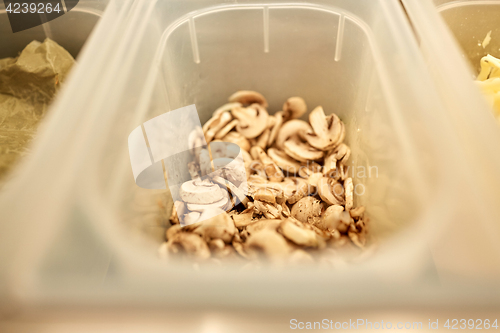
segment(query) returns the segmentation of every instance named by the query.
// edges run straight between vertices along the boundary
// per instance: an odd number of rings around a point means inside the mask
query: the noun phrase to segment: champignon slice
[[[279,111],[274,115],[275,121],[270,133],[268,140],[267,145],[270,146],[273,144],[276,139],[284,121],[283,112],[284,111]]]
[[[166,239],[168,240],[173,239],[174,235],[180,232],[182,232],[182,227],[180,224],[176,224],[167,229],[166,234]]]
[[[304,100],[300,97],[291,97],[284,103],[283,107],[283,111],[285,120],[295,119],[299,118],[304,114],[307,112],[307,106]]]
[[[284,150],[287,155],[301,162],[313,161],[323,159],[324,152],[316,149],[312,147],[307,143],[302,142],[297,138],[293,138],[288,140],[284,144]]]
[[[319,164],[315,162],[311,161],[307,161],[306,164],[302,164],[300,168],[298,173],[300,177],[308,179],[313,173],[317,173],[322,171],[322,166]]]
[[[278,230],[281,234],[294,243],[301,246],[308,247],[319,247],[321,239],[317,237],[316,233],[310,229],[306,229],[303,224],[299,221],[293,218],[288,218],[280,223]],[[323,244],[324,247],[324,241]]]
[[[191,225],[198,222],[200,218],[201,214],[200,212],[193,211],[183,216],[183,224],[186,225]]]
[[[275,219],[280,218],[281,210],[281,206],[274,205],[260,201],[256,200],[254,202],[256,212],[264,215],[266,218],[271,219]]]
[[[218,131],[215,135],[215,139],[219,139],[219,140],[223,138],[238,124],[238,120],[234,119]]]
[[[304,137],[311,146],[320,150],[326,151],[335,147],[341,143],[345,136],[345,128],[343,122],[334,114],[327,116],[325,116],[322,106],[319,106],[310,113],[309,119],[314,132],[309,132],[305,133]]]
[[[207,242],[213,239],[222,239],[226,243],[230,243],[236,231],[236,228],[234,224],[233,220],[226,212],[222,211],[215,211],[210,215],[214,215],[212,217],[202,222],[199,228],[193,231],[202,237]]]
[[[236,103],[229,103],[225,104],[217,109],[213,112],[212,117],[217,117],[222,113],[227,111],[231,111],[233,108],[240,107],[243,105],[240,103],[234,102]]]
[[[353,205],[353,193],[354,187],[353,183],[352,178],[348,178],[344,180],[345,198],[345,207],[346,211],[350,211],[352,209]]]
[[[261,219],[247,226],[246,230],[250,236],[251,235],[265,229],[268,229],[274,231],[276,230],[281,222],[281,220],[279,219]]]
[[[205,241],[201,237],[196,234],[185,232],[181,232],[174,235],[168,242],[167,248],[170,253],[176,253],[183,252],[190,256],[201,259],[206,259],[210,257],[210,252],[208,247]]]
[[[257,104],[253,104],[249,107],[245,108],[236,108],[232,110],[232,113],[235,118],[238,119],[238,123],[236,126],[236,130],[241,134],[248,139],[252,139],[258,137],[267,127],[267,123],[268,113],[264,108]]]
[[[197,179],[185,182],[181,185],[179,193],[181,198],[185,203],[192,204],[210,204],[222,200],[224,197],[224,193],[220,189],[220,187],[207,180]]]
[[[277,182],[281,182],[284,178],[283,172],[266,153],[260,146],[255,146],[251,148],[250,152],[253,158],[258,158],[262,162],[264,166],[265,172],[270,181]]]
[[[252,220],[254,212],[252,211],[242,214],[233,214],[231,217],[233,218],[235,226],[238,228],[244,227],[255,222],[255,221]]]
[[[209,128],[205,131],[204,132],[207,143],[211,142],[214,139],[215,135],[227,125],[231,122],[232,118],[231,112],[227,111],[222,113],[218,116],[219,119],[213,122]]]
[[[247,138],[245,138],[242,134],[232,131],[234,132],[230,132],[222,138],[221,137],[221,141],[234,143],[234,144],[238,145],[241,149],[248,152],[249,151],[251,147],[250,143]]]
[[[304,223],[313,223],[321,216],[322,208],[323,208],[321,202],[313,197],[309,196],[303,198],[293,205],[291,212],[291,216]]]
[[[330,205],[344,205],[345,201],[344,196],[344,188],[341,184],[337,182],[332,178],[323,177],[318,181],[317,188],[318,193],[325,202]]]
[[[363,206],[362,206],[352,209],[349,211],[350,215],[353,219],[357,219],[362,218],[365,210],[365,207]]]
[[[313,131],[311,127],[306,121],[294,119],[284,123],[281,127],[278,134],[276,138],[276,147],[282,150],[284,149],[284,143],[288,140],[296,137],[300,137],[300,135],[305,135],[306,131],[307,132]]]
[[[262,149],[266,149],[271,130],[268,128],[266,129],[265,129],[263,133],[259,136],[257,140],[256,145],[262,148]]]
[[[331,231],[336,230],[341,222],[342,214],[344,211],[344,207],[340,205],[331,205],[324,211],[322,215],[320,220],[315,224],[319,229]]]
[[[204,204],[187,203],[187,206],[190,211],[203,212],[208,209],[219,209],[224,211],[226,206],[228,203],[228,199],[227,197],[223,197],[223,198],[215,202]]]
[[[250,252],[256,255],[255,251],[259,252],[263,252],[266,256],[272,260],[283,259],[291,252],[292,248],[288,244],[284,237],[275,231],[269,230],[262,230],[250,236],[247,240],[245,244],[245,249]]]
[[[229,97],[229,102],[234,103],[240,103],[244,105],[248,105],[256,103],[259,104],[265,108],[267,108],[268,104],[264,96],[261,94],[255,91],[246,90],[242,90],[235,93]]]
[[[350,148],[343,143],[342,143],[332,150],[325,156],[323,172],[325,176],[334,178],[339,179],[340,177],[338,167],[337,169],[337,164],[340,163],[345,165],[350,156]]]
[[[271,204],[275,204],[276,202],[276,198],[274,192],[269,189],[263,188],[261,188],[257,190],[254,196],[254,200],[256,200],[264,202]]]
[[[287,184],[283,185],[283,189],[284,195],[286,199],[289,204],[294,204],[298,201],[307,196],[309,192],[308,189],[308,185],[306,181],[300,178],[295,177],[287,178],[288,182]]]
[[[295,174],[299,172],[301,166],[298,162],[287,155],[287,154],[280,150],[273,148],[269,148],[267,152],[269,157],[284,171],[286,172]]]

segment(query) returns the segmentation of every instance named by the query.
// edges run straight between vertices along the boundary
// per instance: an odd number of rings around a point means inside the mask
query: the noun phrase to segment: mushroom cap
[[[304,100],[300,97],[291,97],[284,103],[283,107],[284,117],[286,120],[299,118],[304,114],[307,112],[307,106]]]
[[[326,116],[322,107],[318,106],[313,110],[309,116],[310,123],[313,130],[306,133],[304,135],[305,140],[312,146],[323,151],[328,151],[340,144],[343,140],[345,136],[345,127],[342,121],[338,117],[337,115],[333,114]]]
[[[234,103],[240,103],[243,105],[248,105],[256,103],[261,105],[265,108],[269,107],[267,101],[263,95],[255,91],[245,90],[241,90],[243,91],[238,91],[230,96],[229,98],[229,102]]]
[[[295,174],[298,173],[301,166],[298,162],[290,157],[284,152],[278,149],[274,148],[269,148],[267,152],[269,157],[284,171],[286,172]]]
[[[304,133],[312,131],[311,126],[306,122],[302,120],[295,119],[284,123],[281,127],[278,134],[276,138],[276,147],[282,150],[284,149],[284,144],[287,140],[300,135]]]
[[[327,204],[332,205],[344,205],[345,203],[344,195],[345,195],[344,187],[339,183],[332,178],[324,177],[318,180],[317,187],[317,191],[320,196]]]
[[[245,108],[234,108],[232,111],[233,116],[238,119],[238,123],[236,126],[236,130],[248,139],[252,139],[258,137],[267,127],[267,123],[268,113],[263,107],[258,104],[253,104],[249,107]]]
[[[307,143],[302,142],[297,138],[293,138],[288,140],[284,144],[284,150],[286,154],[295,159],[301,162],[305,162],[319,160],[323,158],[324,152],[316,149],[312,147]]]

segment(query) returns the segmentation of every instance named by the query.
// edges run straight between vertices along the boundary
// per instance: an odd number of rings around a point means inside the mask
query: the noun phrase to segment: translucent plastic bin
[[[66,49],[76,59],[81,50],[101,16],[108,0],[97,1],[93,0],[81,0],[79,4],[69,12],[58,18],[41,25],[19,32],[13,33],[10,24],[8,16],[3,3],[0,4],[0,59],[8,57],[17,57],[22,50],[31,42],[35,40],[42,42],[47,38],[50,38]],[[1,176],[0,186],[2,189],[10,183],[9,179],[20,173],[17,172],[18,167],[25,158],[20,158],[15,163],[14,169],[9,171],[5,177]],[[43,124],[45,119],[41,119]]]
[[[495,271],[494,275],[498,276],[499,260],[500,215],[498,202],[500,202],[500,180],[497,173],[500,168],[500,129],[478,88],[473,81],[479,72],[479,61],[485,54],[499,55],[499,30],[498,17],[500,2],[495,0],[481,1],[473,1],[424,0],[420,1],[402,0],[404,6],[419,41],[421,51],[433,79],[435,88],[443,102],[449,123],[455,128],[456,140],[466,156],[462,163],[469,165],[470,170],[475,170],[471,175],[479,191],[471,195],[487,207],[491,217],[490,221],[479,220],[473,212],[468,209],[463,209],[462,216],[465,222],[457,223],[447,239],[443,239],[442,248],[433,255],[435,263],[459,275],[488,275]],[[446,248],[459,243],[469,245],[464,247],[452,257]],[[490,30],[492,39],[489,45],[484,48],[480,45]],[[467,265],[461,260],[465,257],[476,258]],[[480,259],[483,253],[488,253],[488,259],[484,260]]]
[[[464,223],[458,212],[464,207],[481,219],[491,221],[489,206],[485,211],[470,195],[480,191],[473,182],[461,151],[409,25],[398,1],[378,0],[365,1],[332,0],[294,3],[289,1],[227,3],[214,1],[116,1],[109,4],[97,34],[82,57],[81,64],[55,105],[58,111],[71,108],[79,117],[53,119],[37,146],[39,154],[32,157],[26,167],[32,177],[18,181],[19,188],[29,182],[36,185],[30,194],[19,191],[0,197],[2,215],[14,223],[0,225],[0,237],[11,234],[9,242],[0,242],[4,255],[0,269],[4,294],[22,302],[105,303],[162,304],[180,306],[235,305],[243,307],[350,306],[373,304],[415,304],[422,301],[422,289],[434,296],[428,302],[448,299],[448,293],[458,291],[453,302],[471,301],[471,297],[454,289],[437,290],[435,268],[428,252],[451,223]],[[236,90],[256,89],[268,98],[271,112],[277,112],[287,97],[298,95],[305,99],[310,109],[321,104],[327,113],[336,112],[346,124],[348,143],[352,149],[353,167],[376,167],[377,174],[370,177],[353,176],[355,183],[365,185],[366,191],[356,203],[366,205],[373,232],[381,240],[377,254],[365,262],[338,270],[272,270],[238,272],[229,267],[211,269],[193,273],[192,267],[160,261],[155,254],[168,223],[169,208],[159,215],[156,201],[168,206],[168,194],[141,189],[135,185],[129,162],[127,139],[130,132],[145,121],[165,112],[192,104],[196,105],[202,122]],[[497,298],[488,290],[476,295],[484,303]],[[419,279],[418,287],[408,288],[407,283]],[[112,41],[111,45],[97,43],[97,39]],[[50,152],[51,160],[42,156]]]

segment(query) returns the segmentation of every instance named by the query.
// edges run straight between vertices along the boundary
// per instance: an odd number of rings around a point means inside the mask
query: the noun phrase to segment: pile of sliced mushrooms
[[[204,137],[207,143],[220,141],[234,143],[241,148],[246,174],[234,176],[228,183],[217,176],[207,176],[210,172],[210,152],[198,150],[196,158],[188,165],[192,180],[181,185],[182,202],[175,202],[170,221],[172,225],[166,232],[166,240],[160,247],[159,252],[162,257],[188,258],[197,261],[214,261],[220,263],[222,259],[236,259],[250,265],[264,262],[305,263],[333,263],[342,250],[362,256],[367,248],[367,219],[364,215],[364,206],[354,207],[353,182],[348,173],[347,162],[350,156],[350,148],[344,143],[345,133],[344,123],[334,114],[325,115],[323,108],[318,106],[310,113],[308,122],[299,119],[308,111],[305,101],[299,97],[290,97],[284,104],[282,110],[270,115],[267,110],[268,104],[264,96],[254,91],[239,91],[229,97],[229,102],[216,110],[202,128]],[[192,136],[191,143],[195,148],[200,137]],[[244,182],[246,189],[244,193],[241,186]]]

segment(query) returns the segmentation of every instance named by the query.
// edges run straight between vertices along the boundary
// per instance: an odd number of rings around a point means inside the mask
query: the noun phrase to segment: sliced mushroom
[[[300,97],[291,97],[284,103],[283,108],[284,118],[287,120],[300,118],[301,116],[307,112],[307,106],[304,100]]]
[[[205,241],[199,236],[195,234],[185,232],[181,232],[174,235],[168,242],[168,251],[171,253],[185,253],[190,256],[201,259],[206,259],[210,257],[210,252],[208,247]]]
[[[307,122],[300,120],[295,119],[284,123],[281,127],[278,134],[276,138],[276,147],[282,150],[284,149],[284,145],[285,141],[293,138],[297,138],[306,133],[312,131],[311,126]]]
[[[281,182],[284,178],[283,172],[265,152],[260,146],[255,146],[251,148],[250,152],[253,158],[259,158],[262,163],[263,163],[266,174],[270,181],[277,182]]]
[[[252,139],[258,137],[267,127],[267,123],[268,113],[264,108],[257,104],[253,104],[249,107],[245,108],[236,108],[232,110],[233,116],[239,121],[235,129],[241,134],[248,139]]]
[[[300,178],[295,177],[286,178],[289,182],[283,186],[284,195],[286,199],[289,204],[294,204],[298,201],[307,196],[309,192],[308,189],[308,185],[306,181]]]
[[[311,174],[307,180],[308,184],[315,189],[316,188],[317,188],[319,180],[322,178],[323,178],[323,174],[319,172]],[[310,190],[314,191],[313,189]]]
[[[308,196],[303,198],[293,205],[291,212],[291,216],[304,223],[312,223],[316,222],[321,215],[322,209],[323,208],[321,202],[313,197]]]
[[[201,175],[204,176],[211,173],[213,171],[209,152],[208,149],[203,149],[200,151],[199,160],[199,164]]]
[[[299,169],[299,176],[306,179],[310,177],[313,173],[317,173],[322,171],[322,166],[319,164],[315,162],[311,161],[307,161],[306,164],[302,164],[300,168]]]
[[[345,127],[342,121],[334,114],[327,116],[325,116],[322,106],[319,106],[310,113],[309,119],[314,132],[310,131],[304,134],[306,141],[313,147],[325,151],[332,149],[341,143],[345,136]]]
[[[318,193],[325,202],[330,205],[344,205],[345,201],[344,196],[344,189],[342,185],[331,178],[323,177],[318,181],[317,188]]]
[[[263,188],[259,188],[261,189],[258,189],[254,196],[254,200],[256,200],[264,202],[271,204],[275,204],[276,202],[276,198],[274,192],[269,189]]]
[[[214,138],[217,133],[232,121],[232,116],[230,112],[227,111],[222,113],[218,116],[218,119],[211,123],[209,127],[210,128],[204,129],[205,136],[207,143],[211,142]]]
[[[265,129],[263,133],[259,136],[257,140],[256,145],[262,148],[262,149],[266,149],[267,147],[267,142],[268,142],[271,130],[268,128],[266,129]]]
[[[234,132],[230,132],[222,138],[221,137],[221,141],[234,143],[234,144],[238,145],[241,149],[248,152],[249,151],[251,147],[250,143],[246,137],[245,138],[242,134],[232,131]]]
[[[222,211],[215,211],[212,215],[214,216],[202,222],[200,226],[194,232],[202,237],[207,242],[213,239],[222,239],[226,243],[230,243],[236,231],[236,228],[234,224],[233,220],[226,212]]]
[[[246,229],[247,233],[250,235],[254,234],[262,230],[267,229],[274,231],[276,231],[278,227],[281,222],[281,220],[277,219],[261,219],[247,226]]]
[[[180,232],[182,232],[182,226],[179,224],[178,224],[171,226],[166,232],[166,239],[168,240],[173,239],[174,235]]]
[[[252,235],[247,239],[245,249],[249,252],[256,254],[259,252],[263,252],[267,257],[273,260],[279,259],[283,259],[291,252],[292,248],[288,244],[284,237],[275,231],[265,229],[258,232]]]
[[[238,228],[245,227],[255,222],[255,221],[252,220],[254,212],[252,208],[252,211],[251,211],[247,213],[237,214],[233,214],[232,217],[234,221],[235,226]]]
[[[354,187],[353,183],[352,178],[348,178],[344,181],[345,197],[345,207],[346,211],[350,211],[352,209],[353,205],[353,193]]]
[[[188,212],[186,205],[183,201],[175,201],[172,210],[169,220],[172,224],[178,224],[180,223],[179,218],[179,216],[182,216]]]
[[[321,242],[321,238],[318,238],[316,234],[313,230],[305,228],[303,224],[299,221],[293,218],[288,218],[280,223],[278,230],[281,234],[294,243],[301,246],[310,247],[319,247]],[[324,247],[324,242],[322,243],[323,247]]]
[[[215,139],[221,139],[225,137],[233,128],[235,128],[238,123],[238,120],[234,119],[231,121],[221,129],[215,134]]]
[[[243,105],[240,103],[234,102],[236,103],[229,103],[225,104],[214,111],[212,115],[213,118],[217,117],[222,113],[227,111],[231,111],[233,108],[240,107]]]
[[[345,165],[350,156],[350,150],[348,146],[342,143],[332,150],[325,156],[324,163],[324,167],[323,172],[325,176],[331,177],[337,179],[341,178],[339,167],[338,169],[336,164],[340,163]]]
[[[279,110],[274,116],[275,121],[270,133],[268,140],[267,145],[270,146],[273,144],[276,139],[284,121],[283,112]]]
[[[285,141],[284,146],[284,150],[286,154],[295,159],[301,162],[313,161],[322,159],[324,155],[323,151],[315,149],[308,144],[303,142],[297,138],[293,138]]]
[[[218,202],[224,198],[224,193],[220,189],[220,187],[213,183],[208,180],[195,179],[190,181],[185,182],[181,185],[179,193],[182,200],[189,204],[210,204],[214,202]]]
[[[201,212],[203,212],[208,209],[215,209],[226,210],[224,209],[228,203],[228,197],[224,197],[220,200],[212,203],[204,204],[200,204],[188,203],[187,206],[190,211]]]
[[[341,222],[342,216],[343,211],[344,213],[344,207],[340,205],[331,205],[324,211],[322,215],[320,220],[315,224],[319,229],[331,231],[336,230]]]
[[[183,216],[183,221],[184,225],[191,225],[198,222],[202,213],[194,211],[189,213],[188,213]]]
[[[280,150],[273,148],[269,148],[267,152],[269,157],[285,172],[295,174],[299,172],[301,165],[295,160],[289,157],[287,154]]]
[[[261,214],[265,216],[266,218],[271,219],[275,219],[280,218],[281,213],[282,209],[281,206],[279,206],[267,203],[261,201],[255,200],[254,203],[256,212]]]
[[[361,206],[350,210],[349,212],[350,216],[354,219],[357,219],[362,218],[365,210],[365,207]]]
[[[268,107],[268,104],[266,100],[263,95],[255,91],[243,90],[244,91],[239,91],[235,93],[229,97],[229,102],[236,103],[240,103],[244,105],[248,105],[256,103],[261,105],[266,108]]]

